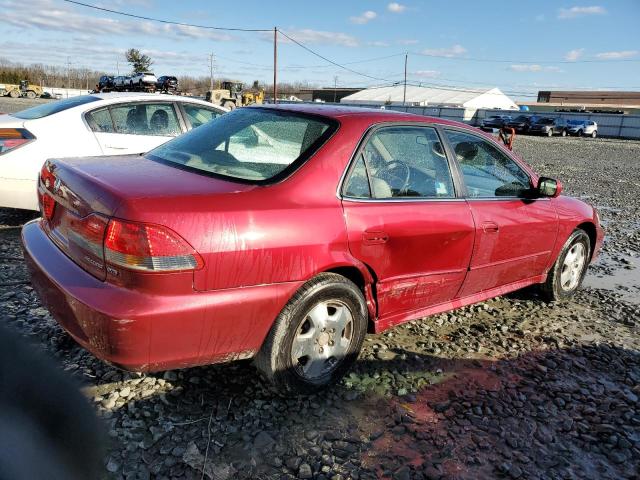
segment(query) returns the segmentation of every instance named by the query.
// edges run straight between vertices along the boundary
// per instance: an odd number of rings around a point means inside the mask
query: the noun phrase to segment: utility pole
[[[117,73],[118,77],[120,75],[119,66],[119,59],[116,60],[117,68]]]
[[[277,102],[277,27],[274,27],[274,46],[273,77],[273,99],[275,105]]]
[[[336,103],[337,92],[337,88],[338,76],[334,76],[334,97],[333,102]]]
[[[408,53],[405,53],[404,72],[404,81],[403,100],[403,106],[405,106],[406,100],[407,77],[407,71]]]
[[[67,60],[67,84],[66,95],[67,99],[69,97],[70,79],[70,69],[71,65],[70,58],[68,55]]]
[[[213,51],[209,56],[210,76],[210,90],[213,90],[214,88],[213,74],[214,56]]]

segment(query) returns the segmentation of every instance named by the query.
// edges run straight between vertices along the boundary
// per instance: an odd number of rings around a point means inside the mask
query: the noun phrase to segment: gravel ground
[[[640,255],[640,143],[632,141],[517,137],[517,150],[541,173],[560,178],[569,194],[587,199],[599,207],[609,233],[601,260],[589,270],[588,285],[573,300],[560,304],[544,304],[531,289],[449,313],[411,322],[380,335],[369,335],[355,369],[339,386],[313,397],[281,398],[259,377],[249,361],[148,375],[126,374],[100,362],[74,344],[42,308],[28,283],[19,245],[19,226],[30,216],[0,209],[0,298],[3,321],[40,346],[84,386],[83,391],[107,426],[109,442],[103,478],[170,478],[227,480],[234,478],[399,479],[480,479],[487,478],[558,479],[605,479],[638,478],[640,472],[640,307],[638,259]]]
[[[40,99],[40,98],[31,100],[26,98],[20,98],[14,99],[10,97],[0,97],[0,113],[14,113],[24,109],[29,108],[33,106],[52,101],[51,99]]]

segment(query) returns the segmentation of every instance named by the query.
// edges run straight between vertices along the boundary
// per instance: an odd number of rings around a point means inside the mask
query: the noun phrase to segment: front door
[[[463,297],[530,278],[543,273],[550,261],[550,256],[555,244],[558,226],[557,213],[549,198],[530,199],[531,178],[520,165],[488,140],[481,137],[461,130],[445,129],[445,133],[452,150],[455,154],[467,192],[467,201],[475,222],[476,236],[469,272],[459,296]]]
[[[433,127],[397,125],[381,127],[371,133],[352,164],[342,190],[343,206],[351,254],[371,268],[376,278],[376,292],[379,318],[416,311],[452,299],[459,290],[465,277],[473,248],[474,226],[470,208],[464,199],[457,197],[448,162],[437,131]]]

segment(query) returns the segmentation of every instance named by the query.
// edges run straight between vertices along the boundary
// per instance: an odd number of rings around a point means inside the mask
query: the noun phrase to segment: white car
[[[567,122],[568,132],[570,135],[585,136],[589,136],[596,139],[598,132],[598,127],[596,122],[589,120],[570,120]]]
[[[144,88],[155,88],[157,81],[156,76],[151,72],[141,72],[135,74],[129,78],[129,86],[133,88],[133,87]]]
[[[129,82],[130,78],[126,76],[115,76],[113,82],[115,88],[120,89],[124,88],[125,86],[129,86]]]
[[[197,99],[157,94],[133,93],[101,93],[75,97],[43,104],[9,115],[0,115],[0,207],[38,210],[36,187],[39,173],[44,161],[49,158],[136,154],[147,152],[180,134],[205,123],[225,113],[225,109]]]

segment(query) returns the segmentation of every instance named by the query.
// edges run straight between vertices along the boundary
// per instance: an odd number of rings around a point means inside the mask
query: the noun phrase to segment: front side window
[[[263,108],[242,108],[221,116],[214,121],[203,125],[151,151],[149,157],[164,163],[173,164],[197,171],[214,174],[254,183],[266,182],[290,171],[307,158],[311,156],[336,129],[337,125],[331,120],[309,115],[275,111]]]
[[[124,134],[156,136],[175,136],[182,133],[178,119],[174,107],[169,103],[141,103],[137,104],[127,104],[110,107],[116,133]]]
[[[516,162],[487,140],[471,134],[452,130],[445,130],[448,139],[459,163],[466,186],[469,197],[474,198],[519,197],[527,193],[531,187],[529,177]]]
[[[193,104],[183,104],[184,111],[192,127],[192,128],[196,128],[214,119],[222,114],[222,112],[212,109]]]
[[[370,137],[361,154],[362,160],[366,166],[366,172],[372,197],[377,199],[398,198],[453,198],[455,194],[453,183],[447,160],[437,132],[432,127],[395,126],[381,128]],[[363,176],[362,167],[356,165],[346,182],[345,196],[360,197],[367,192],[361,186]]]

